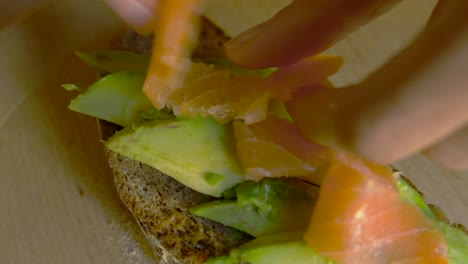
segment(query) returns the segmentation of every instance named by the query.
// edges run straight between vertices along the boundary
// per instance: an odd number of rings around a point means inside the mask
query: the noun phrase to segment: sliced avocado
[[[236,249],[232,250],[229,256],[218,257],[210,259],[205,264],[235,264],[239,263],[260,264],[282,264],[286,263],[303,264],[330,264],[335,263],[328,259],[319,255],[302,240],[303,232],[287,232],[266,236],[264,236],[247,243]]]
[[[448,247],[448,264],[460,264],[468,262],[468,234],[461,230],[449,225],[449,224],[438,221],[437,218],[418,192],[407,183],[403,178],[399,178],[397,182],[397,186],[399,190],[401,199],[404,201],[417,207],[423,212],[432,220],[433,220],[438,229],[443,235],[445,240]]]
[[[191,213],[198,216],[204,217],[209,219],[240,230],[257,237],[265,233],[269,232],[264,230],[276,230],[277,228],[276,223],[270,221],[266,218],[259,215],[252,206],[245,208],[238,205],[236,201],[228,200],[221,200],[199,205],[190,209]]]
[[[437,219],[429,207],[419,193],[408,184],[404,179],[400,177],[397,181],[397,187],[399,191],[400,197],[404,202],[411,204],[417,207],[423,211],[426,215],[427,216],[433,220]]]
[[[468,234],[461,230],[449,225],[445,223],[440,222],[436,224],[438,228],[444,236],[446,242],[448,246],[448,256],[449,264],[459,264],[468,263]]]
[[[318,187],[304,182],[300,180],[284,178],[270,179],[266,178],[258,182],[248,181],[241,183],[236,187],[237,201],[240,206],[246,207],[253,206],[258,213],[266,217],[273,218],[280,217],[282,213],[285,213],[283,206],[288,207],[287,210],[305,210],[312,209],[318,196]],[[309,214],[310,210],[306,213]]]
[[[135,160],[145,163],[172,177],[186,186],[201,193],[219,197],[222,192],[230,188],[243,180],[243,170],[236,153],[234,137],[230,126],[224,126],[211,119],[199,118],[179,118],[174,120],[156,121],[148,122],[121,130],[108,140],[106,145],[109,149]],[[210,175],[218,175],[215,181],[209,179]]]
[[[221,195],[223,199],[236,199],[237,195],[235,189],[236,186],[234,186],[224,191]]]
[[[286,179],[279,180],[265,179],[259,182],[244,182],[238,185],[235,189],[237,194],[238,200],[232,200],[216,201],[204,204],[191,208],[191,213],[195,215],[207,218],[242,231],[257,237],[280,232],[296,230],[305,230],[309,223],[309,219],[318,194],[318,187],[313,186],[298,180]]]
[[[140,114],[153,107],[151,103],[141,89],[145,78],[145,74],[140,72],[130,71],[126,71],[107,75],[99,80],[92,85],[84,92],[71,101],[69,108],[74,111],[102,119],[116,124],[122,126],[128,126],[134,123],[140,119]]]
[[[149,65],[150,57],[147,55],[138,54],[130,52],[124,51],[98,51],[90,53],[76,52],[76,54],[80,59],[93,68],[101,74],[113,73],[123,71],[135,71],[146,72]]]

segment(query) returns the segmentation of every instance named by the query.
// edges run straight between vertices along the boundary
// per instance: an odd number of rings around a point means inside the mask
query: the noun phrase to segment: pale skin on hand
[[[382,163],[393,162],[419,151],[423,151],[432,159],[450,168],[457,169],[468,168],[468,129],[463,129],[468,123],[468,18],[466,14],[468,2],[463,0],[450,0],[439,3],[426,29],[415,41],[376,72],[348,92],[344,91],[340,103],[343,110],[337,116],[339,127],[335,128],[341,136],[333,139],[334,142],[321,142],[347,149],[369,159]],[[374,1],[339,1],[304,0],[296,1],[272,19],[244,33],[227,45],[228,56],[239,64],[254,67],[266,67],[287,64],[303,57],[315,54],[327,48],[329,43],[333,43],[399,1],[392,0]],[[310,10],[315,7],[332,10],[334,14],[326,14],[322,13],[310,15]],[[276,39],[275,45],[265,45],[272,39]],[[308,135],[315,140],[321,140],[312,133]],[[322,111],[325,109],[314,109],[312,105],[310,111]],[[279,43],[281,39],[288,40],[283,43]],[[341,21],[336,17],[345,17]],[[317,130],[322,129],[318,123]]]
[[[337,137],[331,145],[340,146],[372,160],[383,163],[396,161],[417,152],[422,152],[435,161],[449,168],[458,169],[468,168],[468,42],[468,0],[441,0],[426,30],[411,44],[380,69],[354,88],[351,96],[344,96],[343,107],[347,109],[346,113],[348,122],[343,122],[338,129],[343,137]],[[252,68],[287,65],[307,56],[319,53],[348,34],[389,9],[401,0],[296,0],[270,20],[238,36],[226,45],[226,52],[233,61],[244,66]],[[120,16],[141,33],[148,33],[157,4],[156,0],[105,0]],[[32,10],[35,4],[31,4],[23,10]],[[2,7],[9,3],[1,3],[0,10],[7,10]],[[274,38],[276,45],[268,45]],[[19,17],[21,12],[14,13]]]
[[[112,7],[115,12],[119,15],[129,24],[140,33],[146,34],[150,32],[153,20],[153,15],[157,7],[157,0],[103,0],[107,3]]]

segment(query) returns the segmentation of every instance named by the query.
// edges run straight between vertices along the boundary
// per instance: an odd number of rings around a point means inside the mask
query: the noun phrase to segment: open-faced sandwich
[[[284,68],[249,70],[234,65],[225,58],[222,45],[228,38],[208,20],[202,19],[198,43],[190,60],[180,60],[184,75],[171,77],[171,85],[157,81],[153,83],[167,87],[156,92],[148,86],[149,76],[163,72],[150,57],[152,39],[129,32],[115,42],[113,51],[100,51],[92,53],[78,53],[81,59],[96,69],[100,76],[98,81],[85,90],[68,83],[65,88],[81,92],[70,104],[71,110],[98,118],[105,149],[120,197],[133,215],[162,263],[216,263],[220,264],[249,263],[253,264],[296,263],[468,263],[468,236],[462,226],[450,224],[439,210],[426,204],[416,189],[404,178],[387,166],[377,165],[346,153],[326,148],[307,139],[296,129],[295,122],[307,115],[305,96],[319,89],[334,89],[327,78],[340,69],[342,58],[334,56],[318,55]]]

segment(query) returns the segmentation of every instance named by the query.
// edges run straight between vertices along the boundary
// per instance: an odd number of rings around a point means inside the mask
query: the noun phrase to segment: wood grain
[[[71,58],[74,50],[87,46],[99,39],[105,39],[120,31],[122,26],[109,10],[97,1],[90,0],[80,1],[65,0],[51,2],[47,9],[32,15],[21,22],[4,29],[0,34],[0,149],[0,263],[151,263],[152,259],[148,252],[148,248],[132,219],[116,197],[114,189],[98,138],[94,120],[68,111],[67,104],[72,95],[60,88],[60,83],[76,81],[85,86],[94,77],[85,66]],[[333,79],[336,84],[346,84],[356,82],[375,69],[413,38],[422,28],[434,4],[434,0],[411,0],[404,3],[371,25],[360,30],[331,49],[329,53],[345,55],[346,61],[345,68]],[[468,225],[468,173],[455,173],[446,171],[419,156],[394,164],[421,188],[428,200],[442,207],[451,220]],[[54,34],[62,35],[62,38],[53,38]]]

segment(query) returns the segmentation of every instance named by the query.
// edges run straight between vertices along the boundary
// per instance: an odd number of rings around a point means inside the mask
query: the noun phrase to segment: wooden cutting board
[[[67,105],[73,95],[59,87],[62,82],[75,82],[85,86],[93,80],[94,74],[72,56],[72,51],[88,46],[94,46],[119,32],[123,25],[101,2],[94,0],[77,1],[64,0],[60,1],[43,1],[45,8],[26,17],[21,22],[1,30],[0,36],[0,145],[0,263],[151,263],[152,259],[147,245],[132,219],[117,198],[97,134],[95,120],[68,111]],[[339,85],[358,81],[406,44],[421,30],[435,2],[427,0],[409,0],[372,24],[352,35],[327,52],[342,55],[346,58],[345,68],[332,80]],[[429,201],[443,207],[450,219],[468,225],[468,193],[464,191],[468,188],[468,174],[449,172],[437,167],[418,155],[395,164],[425,192]]]

